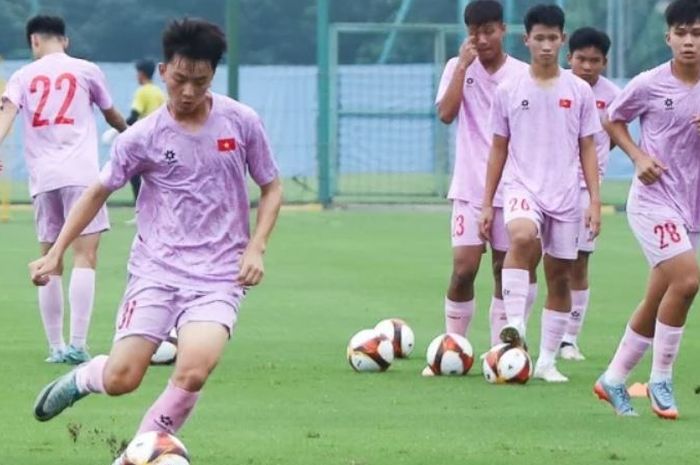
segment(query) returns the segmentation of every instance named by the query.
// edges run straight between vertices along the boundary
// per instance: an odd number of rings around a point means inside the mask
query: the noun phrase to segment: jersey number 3
[[[62,104],[58,113],[53,120],[53,124],[60,125],[70,125],[74,124],[74,119],[65,116],[75,96],[77,81],[75,76],[70,73],[63,73],[57,77],[54,83],[53,89],[60,91],[67,85],[67,90]],[[52,89],[51,81],[49,77],[44,75],[39,75],[33,78],[30,85],[30,93],[34,94],[41,91],[41,96],[36,110],[33,115],[32,126],[37,127],[48,126],[50,123],[49,119],[42,118],[42,113],[45,107]]]

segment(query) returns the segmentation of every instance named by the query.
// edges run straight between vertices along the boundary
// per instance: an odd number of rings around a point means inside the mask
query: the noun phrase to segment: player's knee
[[[561,273],[553,273],[547,276],[548,288],[548,293],[554,295],[558,297],[563,298],[567,297],[570,292],[570,287],[571,279],[568,273],[563,272]]]
[[[211,371],[207,367],[201,366],[193,367],[175,370],[172,380],[175,385],[189,392],[196,392],[202,389]]]
[[[685,299],[689,300],[694,298],[697,293],[700,286],[700,281],[697,275],[688,275],[683,277],[679,279],[674,283],[674,287],[679,294]]]
[[[473,285],[477,270],[473,267],[466,264],[456,264],[453,270],[452,278],[452,282],[453,286],[460,288],[464,288]]]
[[[129,393],[137,389],[141,382],[143,375],[141,371],[125,365],[119,366],[108,366],[104,369],[103,380],[105,391],[109,396],[117,396]]]
[[[523,230],[521,231],[515,231],[511,232],[510,241],[510,246],[511,250],[519,252],[524,252],[530,250],[537,245],[537,236],[529,231]]]
[[[97,261],[97,254],[96,250],[76,250],[74,256],[74,266],[81,268],[90,268],[95,269]]]

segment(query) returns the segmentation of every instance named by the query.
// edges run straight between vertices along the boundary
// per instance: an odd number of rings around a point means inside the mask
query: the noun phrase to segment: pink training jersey
[[[71,57],[64,53],[52,53],[24,66],[13,74],[7,84],[3,97],[13,103],[23,113],[24,127],[24,150],[29,176],[30,195],[35,195],[68,186],[88,186],[96,181],[99,172],[96,124],[92,104],[97,105],[101,109],[108,109],[113,106],[104,75],[97,65],[87,61]]]
[[[665,208],[670,209],[681,217],[692,232],[700,231],[700,134],[691,120],[700,114],[700,83],[691,86],[678,80],[672,73],[672,62],[667,62],[634,78],[625,88],[609,109],[610,120],[629,122],[639,117],[641,125],[641,150],[660,161],[668,168],[657,182],[647,186],[635,177],[630,191],[629,212],[661,211]]]
[[[596,83],[592,88],[596,101],[596,106],[602,123],[607,116],[607,110],[615,98],[620,94],[621,90],[618,86],[608,79],[600,75]],[[598,159],[599,173],[599,179],[602,183],[609,159],[611,140],[607,132],[604,129],[594,135]],[[583,172],[579,164],[579,172],[580,186],[585,189],[586,185]]]
[[[528,69],[528,64],[508,56],[502,66],[493,74],[489,74],[477,58],[466,70],[462,98],[457,118],[457,125],[454,170],[448,198],[472,202],[480,207],[483,199],[487,164],[492,140],[488,120],[495,90],[501,82]],[[458,63],[458,58],[454,57],[447,62],[440,83],[436,99],[436,104],[441,101],[451,81]],[[502,206],[500,188],[493,203],[497,206]]]
[[[580,216],[578,171],[580,152],[579,139],[602,131],[593,93],[588,83],[570,73],[561,70],[559,78],[549,87],[543,87],[534,80],[529,71],[501,84],[496,91],[491,115],[492,133],[509,138],[509,168],[504,180],[505,189],[526,189],[544,213],[558,220],[566,222],[578,221]]]
[[[236,282],[240,259],[249,241],[249,202],[247,190],[247,172],[258,185],[265,185],[277,178],[278,172],[260,118],[252,109],[225,96],[212,93],[212,107],[206,124],[196,133],[187,132],[173,119],[166,104],[130,128],[116,139],[110,159],[100,174],[100,181],[108,189],[114,191],[125,185],[133,175],[141,175],[143,180],[137,202],[137,233],[132,245],[128,268],[130,274],[180,288],[211,292],[234,292],[241,287]]]

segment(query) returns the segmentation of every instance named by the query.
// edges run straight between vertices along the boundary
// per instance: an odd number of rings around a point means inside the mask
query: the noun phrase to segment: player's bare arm
[[[239,282],[246,286],[253,286],[260,283],[264,275],[264,267],[263,258],[269,237],[274,227],[282,201],[282,185],[278,178],[271,182],[271,183],[261,186],[261,195],[258,210],[255,230],[252,237],[241,258],[240,271],[238,277]]]
[[[509,138],[498,135],[494,135],[487,168],[484,197],[481,215],[479,222],[479,233],[483,240],[490,240],[490,232],[493,219],[493,200],[498,186],[500,182],[508,154],[508,148]]]
[[[33,283],[38,286],[44,286],[48,281],[48,277],[60,264],[65,251],[95,217],[111,193],[98,181],[85,191],[70,211],[65,223],[56,241],[47,254],[43,257],[29,264],[30,276]]]
[[[468,68],[477,57],[477,52],[474,38],[470,36],[464,40],[460,48],[457,65],[456,65],[452,79],[443,97],[438,104],[438,114],[442,122],[448,124],[452,122],[458,114],[462,99],[465,75]]]
[[[0,102],[0,145],[2,143],[12,127],[15,118],[17,114],[17,107],[10,101],[5,99]]]
[[[598,170],[598,164],[594,137],[592,135],[579,139],[580,153],[580,160],[584,177],[590,197],[590,204],[586,212],[586,226],[590,229],[591,235],[591,239],[595,238],[600,232],[601,220],[601,213],[600,186]]]
[[[601,124],[604,129],[607,133],[610,138],[611,138],[610,143],[610,151],[612,151],[617,145],[612,138],[610,126],[611,123],[607,115],[601,119]]]
[[[613,142],[621,148],[625,152],[635,165],[637,178],[646,185],[652,184],[658,180],[667,168],[658,160],[645,153],[634,141],[631,136],[626,123],[622,121],[612,121],[607,125],[607,129]]]
[[[126,122],[120,112],[113,107],[102,111],[105,120],[112,128],[116,129],[120,133],[126,130],[128,126],[127,126]]]

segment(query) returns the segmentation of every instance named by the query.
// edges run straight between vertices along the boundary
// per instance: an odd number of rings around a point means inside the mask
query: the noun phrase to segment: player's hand
[[[648,155],[644,154],[635,161],[636,175],[641,182],[646,185],[650,185],[659,180],[661,176],[668,168],[658,160]]]
[[[494,212],[492,206],[483,206],[479,220],[479,235],[481,239],[487,242],[490,242],[491,229],[493,221]]]
[[[590,230],[590,235],[588,239],[592,241],[594,239],[599,235],[601,227],[601,206],[600,202],[592,202],[586,211],[585,214],[586,227]]]
[[[475,39],[472,37],[467,37],[460,46],[458,59],[459,65],[465,69],[470,66],[477,57],[477,53]]]
[[[240,284],[246,286],[254,286],[260,283],[264,275],[263,252],[251,243],[248,246],[244,252],[241,259],[239,268],[240,270],[237,279]]]
[[[29,266],[30,278],[34,285],[41,286],[47,285],[51,274],[56,274],[60,266],[60,259],[55,257],[50,253],[30,263]]]

